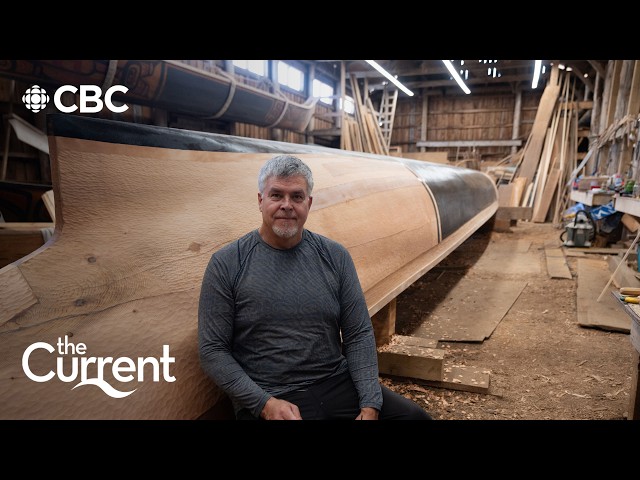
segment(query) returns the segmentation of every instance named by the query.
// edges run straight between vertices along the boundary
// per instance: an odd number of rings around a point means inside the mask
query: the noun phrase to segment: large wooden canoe
[[[37,251],[0,269],[0,419],[196,419],[223,397],[220,391],[200,370],[197,348],[197,307],[202,276],[212,253],[261,223],[257,202],[257,173],[262,164],[276,152],[298,153],[313,169],[316,185],[307,228],[342,242],[353,256],[372,316],[489,220],[498,209],[497,191],[492,180],[481,172],[425,162],[304,145],[282,143],[59,114],[47,117],[56,210],[55,235]]]

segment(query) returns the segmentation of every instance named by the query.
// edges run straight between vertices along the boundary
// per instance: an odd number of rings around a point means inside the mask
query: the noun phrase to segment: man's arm
[[[375,419],[382,406],[382,394],[378,376],[377,350],[373,328],[366,303],[353,261],[347,250],[345,248],[341,272],[340,300],[341,304],[341,324],[344,354],[347,360],[350,373],[359,395],[361,412],[357,419]],[[374,409],[375,413],[367,409],[368,408]]]
[[[198,336],[199,354],[202,367],[205,373],[238,404],[250,410],[255,417],[260,416],[270,396],[249,377],[232,355],[232,348],[234,313],[235,308],[229,271],[214,255],[207,266],[203,279],[199,302],[198,319]]]

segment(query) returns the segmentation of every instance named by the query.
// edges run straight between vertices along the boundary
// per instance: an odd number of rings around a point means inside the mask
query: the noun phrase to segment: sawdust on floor
[[[550,278],[545,267],[545,247],[561,247],[560,230],[550,223],[540,224],[520,221],[507,232],[493,231],[490,223],[476,232],[438,265],[413,284],[397,298],[396,333],[406,334],[416,329],[429,318],[429,312],[454,295],[463,294],[455,289],[456,282],[446,282],[443,278],[481,274],[487,282],[508,280],[526,282],[526,286],[486,340],[479,342],[439,342],[437,347],[445,350],[445,363],[474,366],[490,373],[489,393],[474,393],[430,386],[415,379],[383,376],[382,383],[417,402],[437,420],[623,420],[628,416],[635,352],[628,333],[581,327],[577,320],[577,257],[566,256],[572,278]],[[500,251],[518,251],[530,256],[526,266],[501,265]]]

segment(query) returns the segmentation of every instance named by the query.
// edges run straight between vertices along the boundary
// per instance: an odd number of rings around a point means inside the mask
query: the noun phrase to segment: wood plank
[[[563,252],[561,248],[545,247],[545,251],[546,263],[548,275],[552,278],[564,278],[571,279],[573,278],[570,270],[568,266]]]
[[[539,164],[544,141],[552,114],[555,109],[556,104],[560,90],[560,85],[549,82],[545,88],[540,101],[530,136],[530,140],[524,155],[523,160],[517,176],[526,177],[529,185],[534,177]],[[555,65],[551,68],[557,70],[557,66]]]
[[[435,151],[433,152],[406,152],[402,153],[401,157],[411,159],[429,162],[447,164],[451,164],[448,160],[448,152],[444,151]]]
[[[532,221],[538,223],[544,223],[546,220],[553,197],[557,193],[558,183],[561,173],[560,169],[554,168],[549,174],[548,179],[543,190],[542,195],[536,205],[537,208],[534,211]]]
[[[378,366],[380,374],[384,374],[428,380],[442,380],[443,376],[443,364],[445,351],[441,349],[428,348],[412,345],[406,345],[390,343],[378,349]]]
[[[499,184],[497,188],[498,190],[499,207],[498,212],[503,207],[508,207],[517,206],[517,203],[514,203],[513,198],[514,187],[513,184]]]
[[[435,141],[419,141],[415,143],[417,147],[439,148],[456,147],[508,147],[513,146],[518,147],[522,145],[522,140],[516,139],[514,140],[469,140]]]
[[[454,294],[439,304],[430,314],[423,317],[421,325],[414,330],[413,335],[442,341],[454,341],[481,342],[488,338],[522,292],[528,283],[523,281],[487,279],[480,276],[464,276],[456,285]]]
[[[460,365],[455,365],[445,362],[443,372],[443,378],[439,381],[428,381],[424,380],[419,382],[426,385],[454,390],[464,391],[476,393],[489,393],[490,381],[490,374],[488,370],[474,366]]]
[[[2,269],[2,275],[0,275],[0,304],[2,307],[0,310],[0,326],[4,325],[8,321],[31,306],[37,303],[38,301],[18,267],[14,265],[8,265]]]
[[[602,247],[562,247],[565,248],[565,256],[572,252],[577,253],[593,254],[604,255],[624,255],[627,249],[622,248]]]
[[[40,233],[40,229],[50,228],[54,228],[55,224],[51,222],[0,222],[0,234],[10,232],[16,232],[18,231],[23,232]]]
[[[603,260],[588,258],[577,258],[577,318],[579,326],[629,333],[630,329],[630,319],[619,307],[616,300],[610,293],[603,296],[599,303],[597,299],[607,284],[610,274],[607,262]],[[617,292],[616,287],[610,287],[610,292]]]

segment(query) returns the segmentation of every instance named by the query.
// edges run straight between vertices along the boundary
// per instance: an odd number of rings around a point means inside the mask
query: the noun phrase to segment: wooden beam
[[[423,94],[422,99],[421,122],[421,132],[420,141],[427,141],[427,132],[428,110],[428,96]],[[420,151],[423,152],[425,151],[425,147],[420,147]]]
[[[634,64],[633,75],[629,98],[628,103],[627,111],[627,115],[638,115],[640,112],[640,60],[636,60]]]
[[[391,342],[378,350],[378,365],[380,374],[384,374],[428,380],[441,380],[443,376],[444,350],[431,347],[433,340],[423,339],[419,337],[395,336]],[[421,340],[428,342],[424,344]]]
[[[597,74],[603,77],[606,75],[606,71],[602,64],[598,61],[594,60],[587,60],[590,65],[596,70]]]
[[[380,347],[390,342],[391,338],[395,333],[396,317],[396,297],[392,301],[371,317],[377,346]]]
[[[560,90],[560,85],[550,80],[542,94],[531,132],[529,142],[525,151],[523,160],[518,173],[518,176],[527,178],[527,188],[535,176],[540,161],[545,139],[551,118],[555,108]],[[558,74],[558,65],[554,64],[551,74],[551,79],[557,78]]]
[[[422,141],[416,142],[416,147],[434,147],[438,148],[445,147],[481,147],[504,146],[522,146],[522,140],[514,139],[516,140],[470,140],[448,141]]]
[[[512,140],[516,140],[520,135],[521,114],[522,110],[522,89],[516,86],[515,98],[515,102],[513,116],[512,136]],[[514,154],[516,153],[518,146],[514,145],[511,148],[511,153]]]
[[[563,110],[572,110],[576,109],[579,110],[588,109],[592,109],[594,105],[594,101],[573,101],[569,102],[564,102],[559,104],[558,107]]]

